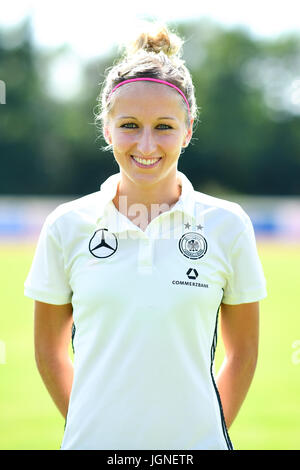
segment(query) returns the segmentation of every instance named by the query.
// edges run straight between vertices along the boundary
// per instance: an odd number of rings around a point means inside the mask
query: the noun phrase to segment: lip
[[[132,155],[130,155],[131,158],[134,163],[135,164],[139,167],[141,168],[148,169],[156,167],[159,163],[161,161],[162,157],[161,157],[154,163],[150,165],[144,165],[138,162],[134,159]],[[151,160],[154,158],[148,159],[150,158],[146,159],[144,160]]]

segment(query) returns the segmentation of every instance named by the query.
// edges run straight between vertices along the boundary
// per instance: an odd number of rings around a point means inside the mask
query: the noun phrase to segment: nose
[[[143,128],[139,134],[137,142],[137,149],[143,156],[147,156],[152,154],[156,149],[157,145],[156,144],[155,138],[153,135],[151,128]]]

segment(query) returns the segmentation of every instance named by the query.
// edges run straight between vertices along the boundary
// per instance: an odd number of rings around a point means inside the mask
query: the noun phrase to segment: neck
[[[170,210],[176,203],[180,197],[181,191],[180,181],[177,176],[176,168],[173,172],[163,179],[153,183],[148,183],[142,180],[140,184],[128,179],[127,175],[121,172],[121,179],[119,183],[116,195],[113,201],[116,207],[120,212],[131,220],[136,222],[141,228],[146,227],[151,220],[163,212]]]

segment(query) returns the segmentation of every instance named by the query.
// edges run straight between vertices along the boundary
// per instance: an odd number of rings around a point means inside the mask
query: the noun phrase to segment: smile
[[[161,159],[161,157],[157,158],[149,159],[144,159],[136,157],[135,157],[131,155],[132,160],[133,159],[137,166],[141,167],[142,168],[152,168],[156,166]]]

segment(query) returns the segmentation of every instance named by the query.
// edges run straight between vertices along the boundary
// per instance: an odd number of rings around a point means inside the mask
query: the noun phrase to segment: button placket
[[[154,248],[155,240],[159,235],[159,228],[160,224],[159,218],[157,218],[148,225],[139,242],[138,267],[138,272],[142,274],[147,274],[152,273],[153,265]]]
[[[152,271],[153,261],[153,241],[148,237],[141,237],[139,241],[138,267],[138,271],[141,273],[147,273]]]

